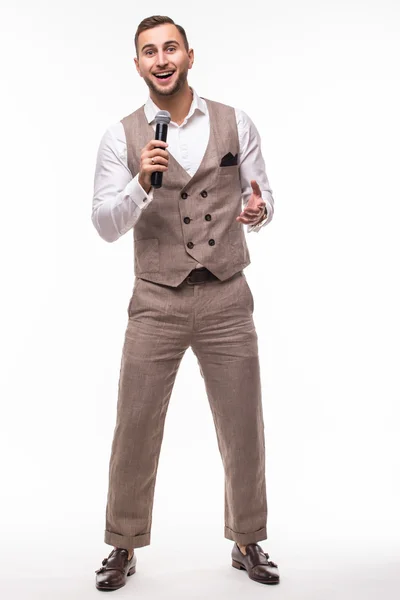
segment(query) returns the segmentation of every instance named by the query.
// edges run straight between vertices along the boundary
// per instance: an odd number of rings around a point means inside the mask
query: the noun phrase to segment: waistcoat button
[[[201,196],[204,198],[208,196],[208,194],[206,190],[204,190],[201,192]]]
[[[181,195],[182,200],[183,199],[186,199],[188,196],[189,195],[185,192],[184,191]]]
[[[212,217],[211,216],[210,214],[206,214],[205,216],[205,220],[210,221]]]
[[[193,248],[194,247],[194,243],[192,242],[188,242],[187,245],[189,248]]]
[[[185,217],[183,220],[186,224],[190,223],[191,219],[189,217]]]
[[[214,239],[210,239],[208,243],[209,243],[210,247],[211,246],[215,245],[215,241]]]

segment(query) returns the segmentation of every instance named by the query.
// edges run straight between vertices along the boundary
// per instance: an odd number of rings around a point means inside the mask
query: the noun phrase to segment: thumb
[[[259,186],[256,180],[251,180],[250,183],[253,190],[253,193],[258,196],[261,196],[261,191]]]

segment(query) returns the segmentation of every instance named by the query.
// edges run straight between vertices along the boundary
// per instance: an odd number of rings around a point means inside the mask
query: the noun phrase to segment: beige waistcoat
[[[239,143],[235,112],[233,107],[203,98],[207,103],[210,120],[210,134],[207,148],[200,165],[193,177],[169,154],[168,170],[163,172],[162,188],[153,190],[154,196],[148,207],[144,209],[134,227],[134,272],[137,277],[174,287],[178,286],[197,264],[201,263],[222,281],[229,278],[251,262],[242,224],[235,219],[242,212],[241,187],[239,175],[239,165],[220,166],[222,158],[229,153],[239,156]],[[126,137],[128,166],[134,178],[139,171],[141,151],[146,144],[155,137],[153,126],[148,123],[143,105],[134,112],[122,119]]]

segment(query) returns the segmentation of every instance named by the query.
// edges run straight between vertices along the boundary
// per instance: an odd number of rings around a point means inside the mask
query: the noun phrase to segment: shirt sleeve
[[[242,205],[247,204],[249,198],[252,193],[252,188],[250,182],[253,179],[257,181],[261,190],[262,197],[266,204],[267,215],[262,217],[258,223],[247,225],[247,232],[257,232],[272,220],[274,212],[274,201],[272,192],[266,172],[264,160],[261,149],[261,139],[258,131],[255,125],[248,115],[243,111],[235,108],[236,112],[240,150],[239,155],[239,170],[242,189]]]
[[[100,142],[97,155],[94,179],[94,189],[92,205],[92,222],[102,239],[109,242],[115,241],[133,227],[140,217],[142,211],[146,209],[153,199],[153,187],[147,194],[138,181],[138,174],[133,178],[127,164],[127,152],[125,135],[122,124],[117,136],[113,133],[117,124],[107,129]]]

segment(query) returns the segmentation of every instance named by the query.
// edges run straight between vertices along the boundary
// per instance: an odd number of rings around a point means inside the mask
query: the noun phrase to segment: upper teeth
[[[162,75],[166,75],[169,74],[167,75],[174,73],[172,72],[166,72],[164,73],[157,73],[156,76]]]

